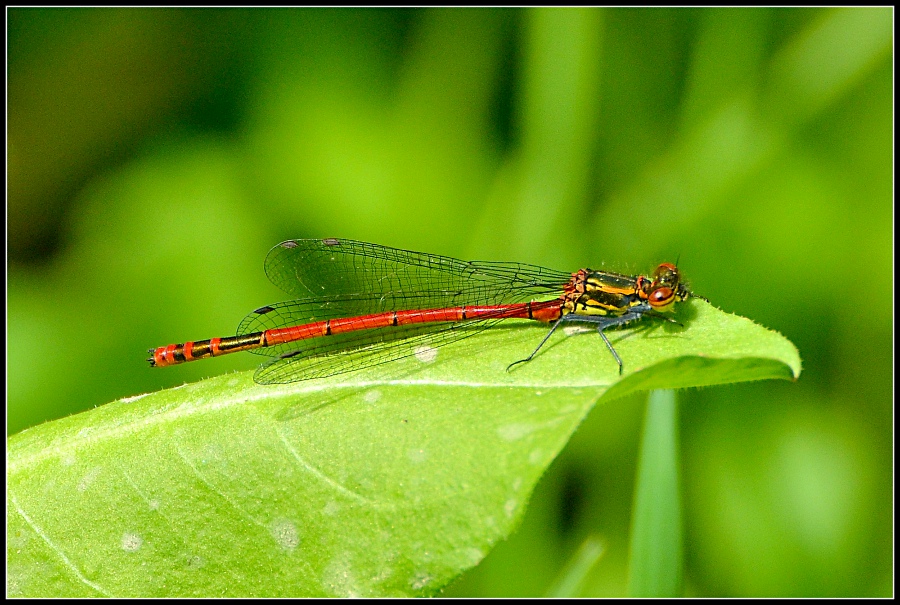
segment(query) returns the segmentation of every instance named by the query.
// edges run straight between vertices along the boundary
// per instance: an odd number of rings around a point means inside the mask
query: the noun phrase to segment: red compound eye
[[[659,287],[652,292],[648,298],[649,304],[655,309],[661,311],[667,310],[675,301],[675,291],[668,287]]]
[[[654,272],[654,277],[659,277],[665,274],[678,274],[678,269],[674,264],[668,263],[661,263]]]
[[[661,287],[666,286],[674,289],[680,281],[680,275],[676,266],[669,263],[661,263],[655,270],[653,274],[653,285]]]

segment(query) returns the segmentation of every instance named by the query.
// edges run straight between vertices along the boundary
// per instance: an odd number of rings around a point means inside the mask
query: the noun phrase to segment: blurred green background
[[[717,306],[780,331],[798,346],[805,363],[799,382],[743,384],[681,393],[687,594],[715,596],[890,596],[893,590],[892,271],[893,9],[634,9],[444,10],[24,9],[8,9],[8,405],[7,433],[125,397],[256,365],[260,357],[241,355],[155,371],[144,361],[150,346],[231,334],[245,312],[285,298],[267,281],[261,266],[269,247],[287,238],[345,237],[466,258],[525,261],[570,271],[588,265],[637,272],[678,257],[695,290]],[[587,535],[599,535],[608,546],[584,592],[597,597],[626,593],[628,531],[644,398],[636,396],[596,408],[539,485],[520,531],[447,589],[446,595],[542,595]]]

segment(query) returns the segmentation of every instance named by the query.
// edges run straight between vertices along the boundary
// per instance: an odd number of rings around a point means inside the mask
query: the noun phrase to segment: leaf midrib
[[[85,445],[103,442],[108,439],[115,439],[139,432],[147,428],[161,425],[199,414],[205,414],[239,405],[245,405],[268,399],[343,389],[363,389],[390,386],[470,388],[474,389],[497,388],[520,390],[551,389],[609,388],[610,384],[603,385],[598,383],[582,384],[512,383],[508,384],[425,379],[403,379],[314,385],[303,387],[277,387],[272,391],[268,386],[264,392],[240,396],[232,395],[195,405],[186,403],[160,413],[152,413],[146,417],[85,434],[77,434],[56,445],[49,445],[33,453],[20,457],[12,456],[7,468],[10,474],[29,468],[54,456],[60,456]],[[111,403],[126,403],[155,393],[119,399]]]

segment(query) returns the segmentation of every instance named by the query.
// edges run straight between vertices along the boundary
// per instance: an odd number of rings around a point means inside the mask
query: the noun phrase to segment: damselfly
[[[508,318],[530,319],[552,324],[552,328],[529,356],[508,366],[531,361],[559,326],[584,323],[596,329],[623,373],[623,362],[603,331],[649,316],[677,323],[661,313],[674,310],[675,304],[697,296],[690,291],[675,265],[662,262],[650,276],[632,276],[588,269],[567,273],[521,263],[463,261],[439,255],[414,252],[345,239],[303,239],[286,241],[272,248],[265,261],[265,270],[271,282],[297,299],[258,308],[242,320],[235,336],[151,348],[150,366],[167,366],[244,350],[275,357],[257,370],[253,378],[260,384],[286,383],[350,372],[413,355],[425,347],[438,347],[466,337]]]

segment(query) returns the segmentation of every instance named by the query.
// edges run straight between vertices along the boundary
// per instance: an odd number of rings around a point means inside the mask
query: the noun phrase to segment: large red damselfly
[[[697,296],[688,289],[675,265],[662,262],[650,276],[632,276],[588,269],[568,273],[521,263],[463,261],[439,255],[419,253],[356,241],[332,238],[288,240],[274,247],[267,256],[264,267],[271,282],[297,299],[257,308],[240,323],[235,336],[151,348],[150,366],[166,366],[239,351],[250,351],[276,358],[258,368],[253,379],[260,384],[287,383],[349,372],[414,355],[424,347],[438,347],[466,337],[505,319],[518,318],[552,323],[552,327],[530,356],[508,366],[530,361],[560,325],[585,324],[595,327],[623,373],[622,361],[603,331],[649,316],[678,323],[660,313],[673,310],[676,303]]]

